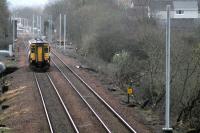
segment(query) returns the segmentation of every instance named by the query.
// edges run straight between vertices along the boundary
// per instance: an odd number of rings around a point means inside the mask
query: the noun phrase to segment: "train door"
[[[44,54],[44,60],[47,61],[49,60],[49,49],[48,45],[44,45],[44,50],[43,48]]]
[[[38,62],[42,62],[43,60],[43,50],[42,46],[38,46],[37,49],[37,55],[38,59],[37,57]]]

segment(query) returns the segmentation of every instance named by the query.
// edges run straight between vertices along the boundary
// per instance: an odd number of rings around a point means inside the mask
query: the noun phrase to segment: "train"
[[[50,44],[48,42],[41,39],[33,39],[29,41],[28,50],[28,56],[29,64],[30,68],[36,70],[34,69],[48,70],[50,67]]]

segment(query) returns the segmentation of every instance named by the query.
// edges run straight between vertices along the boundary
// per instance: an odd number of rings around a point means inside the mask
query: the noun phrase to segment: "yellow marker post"
[[[128,99],[128,104],[130,101],[130,95],[133,94],[133,89],[130,85],[127,89]]]
[[[132,87],[128,87],[127,92],[129,95],[132,94],[133,94],[133,88]]]

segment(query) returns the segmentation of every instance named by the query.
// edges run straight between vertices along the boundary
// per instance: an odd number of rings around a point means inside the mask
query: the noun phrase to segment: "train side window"
[[[48,48],[44,48],[44,52],[47,53],[48,53]]]

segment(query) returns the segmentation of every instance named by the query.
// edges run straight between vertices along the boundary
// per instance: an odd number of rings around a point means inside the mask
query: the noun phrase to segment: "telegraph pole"
[[[39,16],[37,16],[37,37],[39,37]]]
[[[34,26],[35,20],[35,16],[33,14],[33,20],[32,24],[33,28],[32,26],[33,33],[33,37],[35,34],[34,30],[36,30],[34,28],[35,24]]]
[[[166,31],[166,100],[165,115],[165,127],[163,128],[163,132],[166,133],[172,133],[172,128],[170,128],[170,44],[171,46],[170,41],[170,5],[167,5],[167,16]]]
[[[50,20],[51,22],[50,17],[49,15],[48,22],[49,22],[48,27],[48,40],[50,43],[50,35],[51,31],[50,28],[51,30],[51,26],[50,22],[51,24]]]
[[[39,23],[40,21],[39,25],[40,24],[39,28],[40,26],[40,37],[41,35],[42,24],[41,15],[39,19],[40,20]]]
[[[59,40],[60,44],[60,48],[61,46],[61,41],[62,37],[61,39],[62,33],[62,24],[61,20],[62,22],[62,17],[60,13],[60,42]]]
[[[66,15],[64,15],[64,51],[66,47]]]
[[[51,15],[51,43],[53,39],[53,19]]]
[[[13,50],[14,52],[15,42],[15,16],[12,22],[13,22]]]
[[[26,19],[26,29],[25,27],[27,33],[28,31],[28,19]]]

